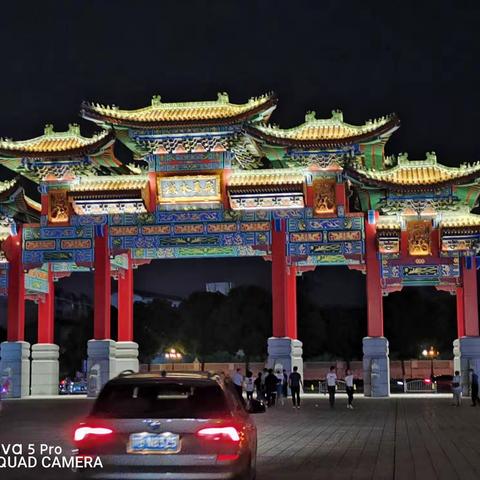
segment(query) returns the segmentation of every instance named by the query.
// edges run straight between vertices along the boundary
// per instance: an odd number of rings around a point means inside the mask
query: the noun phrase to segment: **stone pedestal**
[[[52,344],[33,344],[31,352],[32,361],[31,366],[31,395],[58,395],[59,381],[59,349],[58,345]]]
[[[272,337],[268,339],[268,353],[267,368],[274,368],[278,365],[281,365],[281,368],[286,370],[288,374],[292,371],[294,366],[298,366],[298,371],[302,377],[303,382],[303,360],[302,356],[303,352],[303,345],[301,341],[292,339],[287,337]]]
[[[116,342],[116,360],[117,376],[121,373],[126,370],[131,370],[135,372],[139,372],[138,349],[138,344],[134,342],[126,341]]]
[[[462,394],[465,396],[469,396],[470,378],[468,370],[471,368],[478,374],[480,374],[480,337],[477,336],[473,337],[465,337],[467,336],[454,340],[453,344],[454,362],[454,370],[459,370],[462,380]]]
[[[9,390],[6,397],[13,398],[21,398],[29,396],[30,392],[30,343],[22,341],[15,342],[2,342],[0,346],[0,374],[2,379],[8,376],[9,384]]]
[[[89,340],[87,346],[87,355],[88,397],[96,397],[104,384],[117,375],[116,356],[116,342],[108,339],[106,340]]]
[[[383,337],[365,337],[363,340],[363,368],[364,390],[364,395],[370,397],[388,397],[390,394],[390,379],[389,356],[389,348],[388,340]]]

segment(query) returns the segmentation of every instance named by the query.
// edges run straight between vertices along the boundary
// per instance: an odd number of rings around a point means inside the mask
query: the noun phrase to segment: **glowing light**
[[[238,431],[235,427],[231,426],[232,427],[210,427],[204,428],[198,431],[197,435],[201,437],[205,437],[209,439],[217,441],[222,439],[227,438],[234,442],[240,442],[240,436]]]
[[[84,426],[76,429],[74,435],[74,440],[78,442],[84,440],[87,435],[107,435],[113,433],[112,429],[101,427],[92,427]]]

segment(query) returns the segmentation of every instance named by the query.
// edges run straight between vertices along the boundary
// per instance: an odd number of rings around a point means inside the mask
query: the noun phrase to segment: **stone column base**
[[[298,366],[298,371],[302,377],[303,382],[303,360],[302,356],[303,352],[303,345],[301,341],[287,337],[272,337],[268,339],[268,353],[267,368],[276,368],[276,366],[287,371],[288,375],[292,371],[294,366]]]
[[[121,373],[126,370],[131,370],[135,372],[139,372],[138,349],[138,344],[134,342],[124,341],[120,342],[116,342],[116,360],[117,376]]]
[[[480,337],[474,336],[476,337],[464,337],[454,340],[453,344],[454,362],[454,370],[459,370],[462,380],[462,396],[470,396],[470,378],[468,370],[471,368],[478,374],[480,374]]]
[[[388,340],[383,337],[363,337],[363,367],[364,395],[370,397],[388,397],[390,394],[390,381],[389,356],[389,347]]]
[[[9,389],[5,397],[12,398],[21,398],[29,396],[30,392],[30,346],[29,342],[20,341],[16,342],[2,342],[0,346],[0,374],[3,381],[8,377]]]
[[[117,375],[116,358],[116,342],[107,338],[106,340],[89,340],[87,344],[87,365],[88,387],[87,396],[92,397],[97,396],[104,384]]]
[[[33,344],[31,351],[32,360],[31,367],[31,395],[58,395],[59,389],[59,346],[54,344]]]

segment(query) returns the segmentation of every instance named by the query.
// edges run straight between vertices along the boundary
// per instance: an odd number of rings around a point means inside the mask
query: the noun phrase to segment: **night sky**
[[[251,96],[273,90],[279,95],[279,105],[271,120],[286,128],[301,123],[307,110],[315,110],[318,117],[329,116],[332,109],[342,108],[346,122],[357,123],[395,111],[401,117],[402,125],[387,145],[388,154],[408,151],[412,159],[423,158],[426,151],[435,150],[441,162],[451,165],[480,160],[477,129],[480,124],[480,42],[478,30],[480,23],[480,3],[476,1],[298,1],[261,0],[253,1],[202,0],[192,1],[73,0],[65,1],[3,2],[0,14],[1,76],[0,136],[21,139],[42,134],[44,123],[53,123],[58,130],[65,129],[69,122],[80,122],[87,134],[95,128],[77,117],[82,99],[111,103],[127,108],[146,106],[153,94],[160,94],[164,101],[215,99],[217,91],[227,91],[234,102],[243,102]],[[269,286],[270,265],[260,259],[164,262],[157,262],[136,272],[137,287],[172,294],[187,295],[191,290],[204,288],[204,281],[229,281]],[[364,276],[343,268],[329,268],[306,274],[300,282],[310,282],[329,303],[363,304]],[[62,289],[89,288],[86,282],[74,278],[62,282]],[[11,178],[13,174],[1,171],[2,178]]]

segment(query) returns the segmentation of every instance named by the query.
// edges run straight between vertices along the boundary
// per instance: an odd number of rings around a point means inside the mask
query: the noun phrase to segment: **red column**
[[[341,182],[342,183],[336,183],[335,186],[335,190],[336,200],[337,206],[343,206],[344,208],[344,212],[347,213],[348,211],[348,206],[346,194],[346,190],[345,183]]]
[[[477,282],[476,261],[475,257],[462,258],[463,297],[463,305],[465,325],[465,336],[479,336],[478,304],[477,293]]]
[[[110,339],[110,318],[111,296],[110,261],[108,241],[108,227],[103,225],[103,235],[96,235],[95,240],[95,261],[94,284],[94,339],[99,340]]]
[[[287,304],[286,307],[286,336],[294,339],[298,339],[297,328],[297,306],[296,283],[296,266],[290,266],[287,270],[287,275],[286,282],[287,280],[285,300]]]
[[[7,340],[11,342],[18,341],[24,341],[25,323],[25,279],[22,261],[22,231],[20,225],[17,235],[9,237],[4,248],[9,263],[8,282],[8,305],[7,328]]]
[[[147,209],[150,213],[154,213],[156,209],[157,195],[157,176],[155,172],[149,172],[148,175],[148,183],[149,195]]]
[[[273,337],[288,337],[293,339],[297,339],[296,290],[296,268],[293,266],[288,266],[287,260],[286,241],[286,225],[285,220],[272,221],[272,303],[273,325]]]
[[[365,227],[365,236],[367,283],[367,303],[368,325],[368,336],[373,337],[381,337],[384,335],[383,320],[383,300],[381,284],[381,279],[380,262],[377,253],[376,230],[376,223],[369,224],[367,217]],[[378,218],[378,213],[375,211],[375,223]]]
[[[456,290],[457,290],[457,338],[464,337],[465,335],[465,313],[463,310],[463,287],[458,286]]]
[[[54,291],[53,273],[50,265],[48,265],[48,282],[49,292],[45,296],[45,301],[38,303],[38,343],[53,344],[54,342],[54,300],[55,296]]]
[[[131,252],[128,250],[128,268],[123,272],[119,272],[118,279],[118,341],[133,341],[133,270],[132,265]]]

